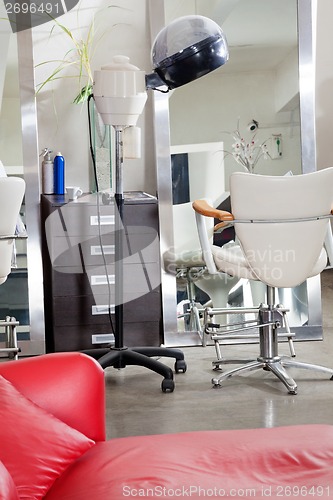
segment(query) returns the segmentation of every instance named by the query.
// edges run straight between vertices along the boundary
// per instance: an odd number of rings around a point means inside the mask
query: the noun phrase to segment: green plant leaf
[[[96,16],[101,14],[109,9],[114,8],[125,10],[131,10],[129,9],[115,5],[109,5],[99,10],[94,14],[91,22],[88,26],[88,30],[85,38],[76,37],[73,31],[49,14],[50,18],[54,23],[50,31],[49,38],[53,35],[56,28],[60,29],[70,40],[73,45],[73,47],[67,51],[62,59],[57,59],[45,61],[37,64],[35,68],[48,64],[59,64],[56,68],[52,70],[50,74],[46,79],[36,86],[36,95],[47,85],[54,81],[63,78],[77,78],[80,90],[73,102],[78,103],[86,101],[89,96],[92,92],[93,76],[93,72],[91,66],[91,60],[95,53],[98,44],[105,34],[99,35],[96,41]],[[77,72],[76,76],[60,75],[69,67],[76,68]],[[120,23],[110,26],[113,27]],[[79,8],[76,13],[79,14]]]

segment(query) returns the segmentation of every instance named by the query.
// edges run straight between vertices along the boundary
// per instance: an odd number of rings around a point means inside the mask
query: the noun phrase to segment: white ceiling
[[[183,15],[195,14],[207,16],[214,20],[222,27],[228,42],[230,53],[230,60],[222,71],[245,71],[269,69],[279,65],[283,60],[297,45],[297,0],[165,0],[167,22]]]

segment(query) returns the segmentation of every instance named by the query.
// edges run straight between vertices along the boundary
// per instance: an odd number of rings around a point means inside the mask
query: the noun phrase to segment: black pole
[[[115,214],[115,349],[122,349],[124,346],[123,321],[123,233],[124,229],[123,220],[124,195],[123,190],[123,150],[122,127],[115,127],[115,145],[116,182],[115,197],[116,207]]]

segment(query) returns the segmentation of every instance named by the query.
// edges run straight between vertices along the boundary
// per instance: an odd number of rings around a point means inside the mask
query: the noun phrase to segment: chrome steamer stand
[[[173,374],[172,370],[156,360],[151,359],[152,356],[176,358],[175,371],[186,371],[186,364],[181,350],[157,347],[137,347],[129,348],[124,345],[123,332],[123,267],[122,263],[123,251],[123,218],[124,198],[122,177],[123,169],[123,149],[122,132],[126,127],[135,125],[138,117],[142,112],[147,98],[146,90],[149,88],[155,90],[166,87],[168,91],[193,81],[225,64],[229,58],[228,46],[223,31],[213,20],[202,16],[184,16],[173,21],[158,33],[152,46],[152,61],[154,69],[152,74],[146,75],[136,67],[129,63],[129,59],[124,56],[114,56],[111,63],[94,72],[94,97],[96,106],[105,124],[114,126],[116,135],[116,184],[115,201],[116,205],[115,262],[116,303],[115,310],[115,346],[97,358],[102,367],[112,366],[123,369],[126,365],[141,365],[164,376],[161,389],[166,393],[174,390]]]
[[[170,357],[175,358],[175,372],[186,372],[186,364],[184,360],[184,355],[181,350],[161,347],[128,347],[124,345],[124,324],[123,317],[124,313],[123,302],[123,243],[125,232],[123,212],[124,212],[123,171],[123,141],[122,136],[124,127],[120,126],[114,126],[115,132],[115,166],[116,186],[114,202],[115,202],[115,343],[113,347],[99,349],[87,350],[84,352],[96,358],[100,365],[104,368],[111,366],[118,369],[124,368],[128,365],[136,365],[145,367],[159,374],[164,377],[161,386],[162,392],[173,392],[174,388],[173,372],[171,368],[151,357]]]

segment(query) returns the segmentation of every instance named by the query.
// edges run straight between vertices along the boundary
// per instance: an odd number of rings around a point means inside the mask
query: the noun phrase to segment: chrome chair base
[[[295,395],[297,394],[297,385],[293,378],[288,373],[284,367],[290,367],[313,370],[331,375],[331,380],[333,380],[333,369],[328,368],[320,365],[316,365],[308,363],[296,361],[290,358],[280,358],[268,360],[264,360],[260,357],[255,361],[250,362],[240,367],[235,368],[224,373],[217,378],[212,378],[212,384],[216,387],[221,387],[223,381],[235,375],[260,369],[260,368],[271,371],[286,387],[289,393]]]
[[[205,267],[181,268],[177,270],[176,278],[185,280],[186,284],[186,292],[188,303],[184,313],[178,316],[178,319],[183,318],[184,322],[185,331],[193,331],[198,333],[202,345],[205,345],[205,340],[201,324],[200,317],[203,316],[204,307],[200,307],[196,300],[195,282],[205,271]]]
[[[260,340],[260,329],[266,326],[260,318],[260,312],[264,306],[262,304],[258,307],[246,308],[245,307],[225,308],[216,309],[212,308],[205,308],[204,313],[204,332],[209,335],[214,343],[217,359],[212,363],[215,370],[221,370],[223,364],[242,362],[246,362],[246,360],[238,360],[234,359],[230,360],[223,357],[221,350],[221,345],[226,341],[232,339],[240,339],[244,341],[257,342]],[[288,320],[287,313],[290,311],[279,304],[274,306],[275,324],[279,326],[285,326],[286,332],[277,332],[277,339],[286,339],[288,342],[291,358],[296,356],[293,340],[295,333],[291,332]],[[241,314],[258,314],[258,319],[249,320],[222,326],[212,323],[212,318],[220,314],[224,315]],[[256,361],[253,359],[247,361]]]
[[[0,349],[0,353],[6,353],[10,359],[18,360],[18,353],[20,352],[20,348],[18,347],[17,338],[16,328],[20,323],[13,317],[7,316],[4,320],[0,320],[0,328],[3,327],[5,328],[6,343],[6,347]]]
[[[278,330],[281,326],[281,312],[278,306],[274,306],[274,288],[267,286],[268,305],[260,305],[258,319],[259,325],[260,353],[257,359],[223,373],[219,377],[211,379],[214,387],[220,387],[223,381],[235,375],[256,370],[261,368],[265,370],[270,371],[284,384],[290,394],[297,395],[297,385],[293,378],[288,374],[285,367],[289,367],[312,370],[330,375],[333,381],[333,369],[318,365],[297,361],[289,357],[279,356],[278,351]]]

